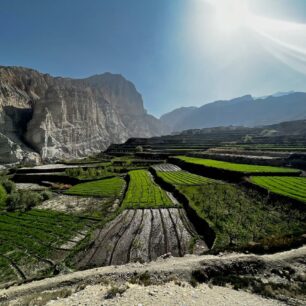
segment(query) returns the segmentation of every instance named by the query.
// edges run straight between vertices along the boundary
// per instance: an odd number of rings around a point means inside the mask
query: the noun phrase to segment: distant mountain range
[[[143,105],[142,97],[133,84],[120,75],[106,73],[83,79],[75,79],[50,76],[31,69],[19,67],[0,67],[0,163],[13,163],[21,161],[25,163],[37,163],[41,161],[52,161],[82,157],[105,150],[110,144],[121,143],[132,137],[148,137],[164,135],[185,130],[212,127],[241,126],[250,127],[268,125],[286,121],[306,119],[306,93],[291,92],[283,93],[278,93],[268,97],[254,98],[249,95],[227,101],[218,101],[199,107],[182,107],[162,116],[160,120],[148,114]]]
[[[252,127],[265,125],[269,125],[286,121],[290,121],[306,119],[306,93],[300,92],[288,92],[286,93],[278,93],[267,97],[255,98],[250,95],[244,96],[230,100],[224,101],[218,101],[204,105],[200,107],[189,107],[179,108],[161,116],[160,120],[173,132],[177,132],[190,129],[197,129],[222,126],[239,126]]]

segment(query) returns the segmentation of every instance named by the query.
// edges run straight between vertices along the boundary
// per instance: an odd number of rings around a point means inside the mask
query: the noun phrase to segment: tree
[[[139,153],[143,152],[143,147],[139,145],[139,146],[136,147],[135,150],[138,154]]]
[[[251,135],[247,135],[243,138],[243,142],[246,143],[252,143],[253,141],[253,137]]]

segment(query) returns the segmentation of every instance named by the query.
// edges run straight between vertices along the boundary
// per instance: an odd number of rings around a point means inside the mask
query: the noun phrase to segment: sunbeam
[[[306,75],[306,24],[274,19],[256,15],[249,8],[246,0],[204,0],[213,7],[215,13],[214,20],[214,30],[227,39],[242,30],[249,30],[257,34],[258,40],[261,46],[271,53],[276,58],[293,69]]]

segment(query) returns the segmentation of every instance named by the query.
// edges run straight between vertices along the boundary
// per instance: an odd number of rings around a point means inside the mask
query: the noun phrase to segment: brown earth
[[[173,209],[149,209],[125,210],[116,218],[101,229],[97,229],[94,234],[93,242],[88,249],[78,255],[76,259],[76,266],[80,269],[97,266],[115,265],[124,264],[131,262],[147,262],[156,258],[164,254],[169,253],[174,256],[182,256],[188,253],[199,253],[208,249],[204,241],[199,241],[197,244],[198,237],[192,225],[189,221],[183,209],[171,208]]]

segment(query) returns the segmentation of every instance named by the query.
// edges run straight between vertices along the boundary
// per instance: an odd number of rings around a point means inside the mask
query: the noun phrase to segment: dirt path
[[[149,284],[163,284],[174,279],[178,280],[181,282],[190,280],[195,271],[203,271],[212,277],[212,273],[221,273],[233,271],[235,275],[248,273],[248,270],[253,276],[266,281],[272,281],[279,282],[283,284],[287,281],[291,284],[296,285],[299,281],[304,282],[306,281],[305,269],[306,265],[306,246],[299,249],[272,255],[257,256],[253,255],[237,254],[228,254],[220,256],[211,256],[213,255],[199,256],[191,255],[179,258],[172,257],[165,259],[160,258],[156,261],[148,264],[141,264],[137,263],[119,266],[109,266],[89,270],[81,271],[33,282],[16,287],[12,287],[5,290],[0,290],[0,305],[19,305],[9,302],[19,298],[23,300],[27,297],[41,297],[47,294],[52,290],[62,290],[68,288],[73,292],[83,289],[88,285],[92,286],[99,285],[104,288],[106,283],[113,283],[119,286],[128,282],[136,279],[149,282]],[[244,303],[244,294],[238,299],[236,305],[255,305],[257,304]],[[301,296],[299,300],[294,305],[305,305],[305,296]],[[285,274],[289,265],[295,272],[289,277]],[[186,304],[189,305],[204,305],[202,304]],[[264,302],[261,305],[269,305]],[[117,305],[115,304],[104,304],[107,305]],[[119,305],[129,305],[123,303]],[[233,294],[233,303],[235,298]],[[95,305],[90,303],[86,305]],[[209,294],[207,298],[209,301]]]
[[[78,292],[67,298],[60,299],[55,301],[51,301],[46,305],[51,306],[93,305],[109,306],[113,305],[122,306],[136,306],[140,305],[145,306],[149,305],[154,306],[164,305],[171,306],[176,306],[180,305],[189,306],[201,306],[205,305],[210,306],[224,305],[229,306],[235,305],[246,306],[263,306],[261,305],[269,306],[286,305],[282,303],[271,299],[266,299],[256,295],[244,292],[218,286],[210,287],[205,284],[202,284],[194,288],[187,283],[177,283],[171,282],[161,286],[153,286],[144,287],[139,285],[127,284],[128,289],[122,294],[108,300],[106,297],[112,289],[108,286],[96,285],[86,287],[83,291]]]

